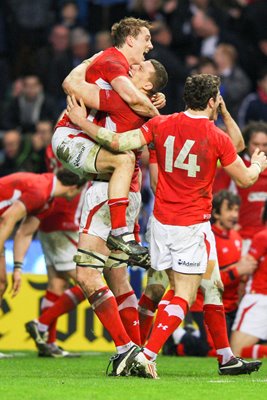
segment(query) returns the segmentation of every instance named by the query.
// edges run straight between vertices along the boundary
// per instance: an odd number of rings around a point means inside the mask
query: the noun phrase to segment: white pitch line
[[[239,381],[236,380],[212,380],[207,382],[211,383],[234,383]],[[267,379],[251,379],[250,382],[254,382],[267,383]]]

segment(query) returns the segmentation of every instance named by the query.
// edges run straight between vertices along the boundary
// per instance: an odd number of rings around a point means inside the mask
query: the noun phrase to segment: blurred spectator
[[[76,28],[71,31],[70,41],[72,54],[72,66],[75,67],[81,63],[84,60],[88,58],[92,55],[91,46],[91,38],[89,34],[82,28]]]
[[[205,11],[198,9],[192,17],[191,21],[193,32],[195,36],[191,49],[189,49],[189,53],[190,57],[187,58],[187,62],[191,65],[196,62],[195,56],[197,58],[201,56],[213,57],[217,46],[220,43],[229,43],[233,45],[239,49],[242,47],[241,43],[236,36],[235,36],[230,32],[225,30],[226,18],[222,11],[217,10],[212,8],[205,10]]]
[[[17,76],[21,74],[25,74],[28,70],[33,61],[32,58],[34,51],[45,44],[48,30],[55,18],[54,0],[31,1],[33,0],[9,0],[5,2],[6,11],[5,12],[7,17],[9,45],[10,47],[11,65],[13,72],[13,76]]]
[[[65,106],[65,95],[62,89],[61,84],[72,68],[72,58],[70,48],[69,46],[70,32],[68,28],[62,25],[55,25],[52,29],[49,36],[49,45],[39,50],[36,54],[36,64],[37,72],[48,94],[54,97],[57,105],[56,110],[59,114]]]
[[[218,75],[218,68],[216,63],[212,58],[208,57],[200,57],[197,65],[192,69],[192,73],[197,74],[207,74]]]
[[[89,20],[88,24],[90,33],[94,34],[100,30],[109,30],[113,24],[126,16],[127,12],[128,0],[89,0]]]
[[[47,120],[43,119],[44,120],[40,120],[36,125],[35,135],[38,135],[39,137],[39,141],[41,144],[41,148],[47,149],[45,148],[49,145],[50,145],[53,133],[54,127],[53,122],[52,124],[51,120]]]
[[[258,121],[260,120],[267,121],[267,67],[260,72],[259,77],[257,83],[257,88],[256,92],[248,94],[245,98],[241,104],[238,115],[238,121],[241,128],[246,124],[251,121]]]
[[[77,28],[75,27],[79,26],[78,17],[79,10],[76,1],[71,0],[67,0],[63,2],[63,3],[60,10],[60,24],[70,29]]]
[[[43,87],[39,79],[36,75],[28,75],[23,78],[23,85],[21,91],[18,96],[13,98],[7,107],[2,122],[3,129],[14,129],[19,128],[23,134],[34,132],[36,123],[41,119],[50,119],[55,122],[57,117],[55,110],[55,104],[53,99],[43,93]]]
[[[1,95],[0,100],[0,111],[3,104],[4,98],[4,94],[6,93],[9,83],[10,79],[10,75],[8,65],[8,47],[6,27],[6,20],[3,7],[3,4],[0,4],[0,91]],[[0,112],[0,114],[0,119],[2,116]]]
[[[22,151],[22,136],[18,130],[11,130],[5,132],[3,136],[2,145],[3,145],[2,156],[1,158],[3,159],[0,166],[0,176],[4,176],[11,173],[19,171],[19,167],[24,156],[22,156],[23,152]]]
[[[229,188],[238,193],[241,199],[239,226],[239,232],[243,239],[243,245],[244,255],[247,251],[252,237],[264,227],[262,220],[262,211],[264,203],[267,199],[267,171],[262,172],[257,182],[249,188],[244,188],[236,187],[224,170],[223,168],[218,168],[213,187],[213,192],[215,193],[220,190]],[[251,163],[251,157],[253,153],[257,148],[267,154],[267,123],[262,121],[254,121],[245,126],[242,131],[246,147],[244,151],[242,152],[241,157],[246,166],[249,167]]]
[[[171,32],[167,26],[163,21],[155,21],[151,30],[153,49],[149,52],[148,57],[150,59],[156,59],[164,65],[168,74],[168,82],[163,91],[166,95],[167,103],[163,110],[160,111],[165,114],[181,111],[184,107],[182,100],[182,96],[183,84],[189,71],[184,66],[180,59],[170,50],[170,45],[172,40],[172,36]]]
[[[217,46],[215,51],[214,58],[218,68],[218,74],[221,79],[221,83],[220,90],[229,111],[233,118],[237,121],[238,110],[243,99],[249,92],[251,88],[251,83],[248,77],[244,71],[237,65],[237,59],[238,55],[236,50],[233,45],[222,43]]]
[[[95,34],[94,43],[94,48],[95,52],[100,52],[98,51],[104,50],[112,46],[113,45],[111,36],[110,31],[108,31],[102,30],[104,31],[100,31]]]
[[[131,3],[130,8],[129,6],[131,16],[151,21],[155,21],[161,19],[162,19],[162,15],[160,11],[162,2],[162,0],[133,0]]]

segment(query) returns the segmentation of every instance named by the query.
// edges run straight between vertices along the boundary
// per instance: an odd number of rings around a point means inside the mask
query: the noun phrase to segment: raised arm
[[[15,297],[18,293],[21,287],[22,280],[21,277],[22,266],[24,259],[32,240],[33,235],[37,230],[40,224],[40,220],[33,216],[27,216],[22,222],[19,227],[15,235],[14,242],[13,254],[14,258],[14,267],[12,279],[12,297]]]
[[[86,109],[81,98],[80,102],[80,106],[77,102],[74,96],[68,96],[67,101],[68,104],[67,109],[68,114],[72,122],[80,127],[83,132],[96,141],[104,147],[109,150],[120,152],[131,150],[139,148],[148,143],[147,142],[141,130],[137,129],[118,134],[111,131],[105,128],[102,128],[92,123],[86,119]]]
[[[244,140],[241,132],[238,126],[232,117],[227,109],[224,101],[222,97],[221,98],[220,104],[221,114],[226,128],[226,132],[230,137],[235,147],[237,152],[240,152],[244,150],[245,146]]]
[[[252,186],[257,180],[261,172],[263,172],[267,167],[267,161],[266,157],[264,153],[259,151],[259,149],[256,149],[251,158],[251,165],[247,168],[241,158],[238,155],[236,160],[231,164],[224,168],[225,170],[231,177],[237,185],[242,188],[246,188]]]

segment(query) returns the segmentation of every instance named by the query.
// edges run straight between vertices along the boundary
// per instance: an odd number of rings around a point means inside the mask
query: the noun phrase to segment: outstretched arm
[[[76,101],[75,96],[68,96],[67,101],[68,104],[67,109],[68,114],[72,122],[80,127],[83,132],[96,141],[104,147],[109,150],[120,152],[136,149],[141,147],[147,143],[147,142],[141,130],[137,129],[118,134],[111,131],[105,128],[102,128],[92,123],[86,119],[86,109],[81,98],[80,102],[80,106]]]

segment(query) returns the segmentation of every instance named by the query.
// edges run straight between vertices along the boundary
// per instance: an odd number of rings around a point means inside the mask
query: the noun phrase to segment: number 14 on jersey
[[[173,172],[173,167],[189,171],[187,172],[188,177],[196,177],[196,173],[200,171],[200,167],[197,163],[197,155],[189,153],[195,142],[196,141],[190,140],[186,140],[176,159],[174,160],[174,148],[175,136],[168,136],[164,144],[165,149],[166,147],[165,166],[165,172]],[[186,163],[184,162],[188,155],[188,162]]]

